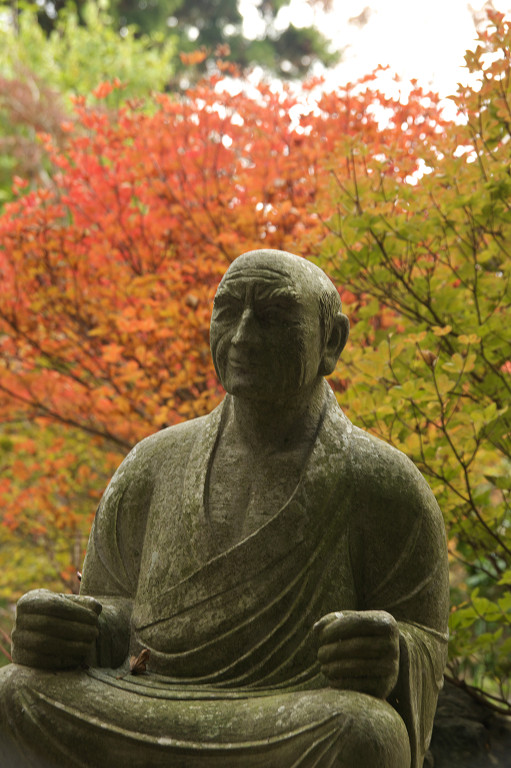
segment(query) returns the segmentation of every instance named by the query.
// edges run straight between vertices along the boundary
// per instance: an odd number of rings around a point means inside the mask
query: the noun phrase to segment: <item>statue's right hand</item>
[[[101,604],[92,597],[60,594],[44,589],[29,591],[17,603],[15,626],[12,635],[12,658],[15,663],[37,668],[54,670],[75,668],[84,663],[99,633],[98,619],[102,609]]]

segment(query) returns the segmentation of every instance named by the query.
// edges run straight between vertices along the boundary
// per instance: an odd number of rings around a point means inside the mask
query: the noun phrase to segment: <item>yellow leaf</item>
[[[443,336],[449,334],[452,330],[452,325],[448,325],[443,327],[438,326],[434,326],[432,327],[433,333],[437,336]]]

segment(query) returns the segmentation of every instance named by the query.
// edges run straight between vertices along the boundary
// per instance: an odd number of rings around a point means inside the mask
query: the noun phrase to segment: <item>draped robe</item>
[[[447,588],[446,544],[441,515],[432,493],[417,469],[403,454],[352,425],[340,409],[327,383],[321,422],[293,494],[277,513],[260,510],[257,530],[220,554],[215,547],[215,526],[208,509],[208,485],[213,458],[231,405],[229,395],[212,414],[159,432],[139,443],[122,463],[105,492],[92,528],[83,574],[81,593],[95,596],[103,605],[97,649],[88,671],[48,673],[13,667],[3,676],[19,683],[4,684],[4,717],[17,743],[46,743],[45,751],[66,766],[160,766],[172,755],[172,766],[335,766],[346,734],[371,715],[394,730],[405,723],[412,768],[420,768],[428,743],[446,656]],[[330,688],[318,665],[314,622],[331,611],[373,609],[388,610],[398,622],[400,637],[400,669],[398,682],[388,701]],[[146,674],[130,676],[125,658],[145,648],[151,652]],[[79,750],[98,743],[98,755],[88,764]],[[20,707],[31,711],[31,718],[19,718]]]

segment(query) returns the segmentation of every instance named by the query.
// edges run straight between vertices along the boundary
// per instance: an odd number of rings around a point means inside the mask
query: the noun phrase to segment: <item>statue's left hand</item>
[[[320,619],[315,626],[319,642],[318,658],[323,673],[332,687],[347,690],[354,690],[384,699],[388,696],[396,685],[399,669],[399,631],[397,623],[391,614],[383,610],[353,611],[348,610],[329,614]]]
[[[76,668],[85,662],[99,633],[98,620],[102,607],[100,603],[92,597],[60,594],[44,589],[38,589],[27,593],[17,603],[15,626],[12,635],[12,658],[15,663],[37,668],[54,670]]]

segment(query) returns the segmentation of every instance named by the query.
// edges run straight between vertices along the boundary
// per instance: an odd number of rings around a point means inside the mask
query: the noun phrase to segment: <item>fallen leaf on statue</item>
[[[147,649],[143,649],[137,656],[133,655],[130,658],[129,666],[130,668],[130,674],[135,675],[141,674],[146,671],[146,664],[149,659],[150,655],[150,651]]]

